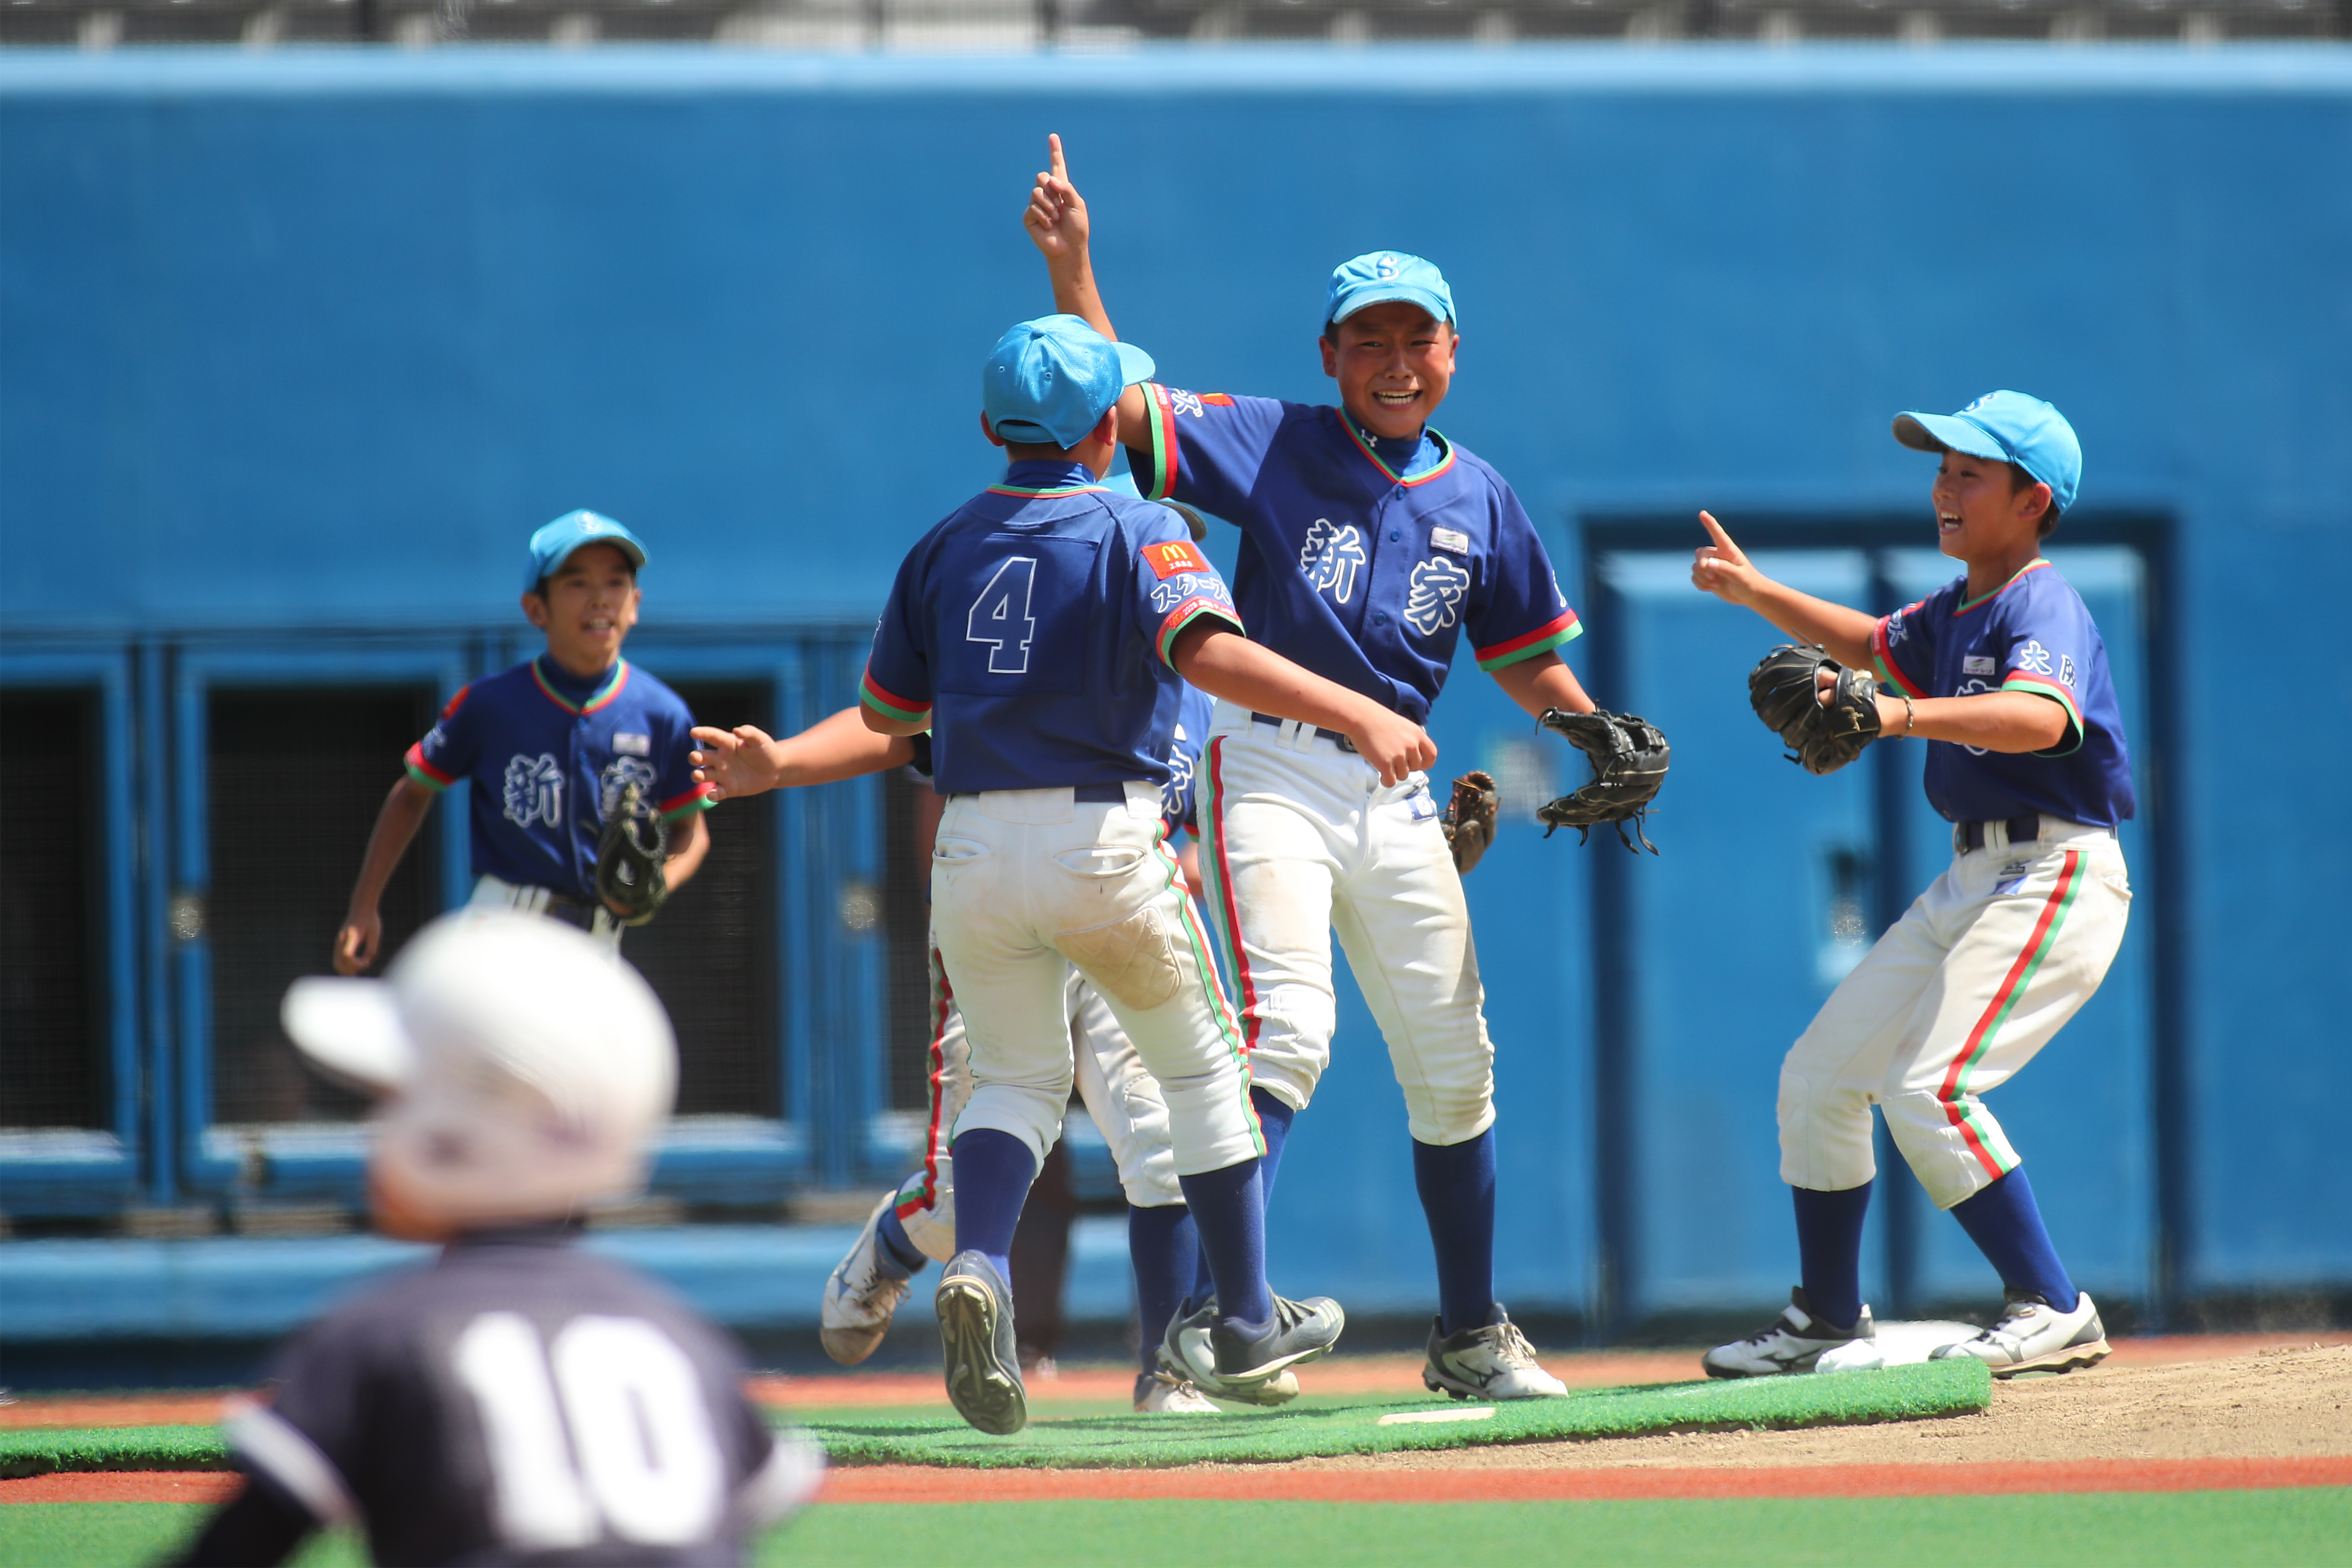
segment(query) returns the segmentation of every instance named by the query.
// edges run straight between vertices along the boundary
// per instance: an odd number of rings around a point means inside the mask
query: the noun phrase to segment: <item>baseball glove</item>
[[[600,842],[595,879],[597,890],[624,925],[641,926],[654,918],[668,895],[665,867],[667,845],[667,826],[658,816],[645,811],[638,784],[626,784],[606,822]]]
[[[1634,837],[1654,855],[1659,852],[1643,831],[1643,820],[1667,773],[1671,751],[1661,731],[1640,717],[1599,710],[1577,714],[1554,708],[1547,710],[1539,721],[1583,751],[1593,765],[1594,778],[1581,787],[1538,808],[1537,815],[1549,831],[1561,826],[1578,826],[1580,844],[1588,840],[1591,826],[1604,823],[1613,826],[1629,851],[1634,849]],[[1633,837],[1627,836],[1627,822],[1633,824]]]
[[[1790,759],[1816,775],[1830,773],[1853,762],[1880,733],[1875,682],[1868,676],[1838,665],[1819,647],[1781,645],[1769,651],[1748,676],[1751,707],[1790,750]],[[1830,671],[1835,679],[1824,703],[1817,674]]]
[[[1484,771],[1472,771],[1454,780],[1451,797],[1439,820],[1458,872],[1466,875],[1475,867],[1494,839],[1499,799],[1496,779]]]

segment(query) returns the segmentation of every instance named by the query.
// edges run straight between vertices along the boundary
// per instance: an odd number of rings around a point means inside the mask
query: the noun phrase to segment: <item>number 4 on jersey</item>
[[[990,646],[988,669],[991,674],[1025,674],[1029,668],[1030,649],[1037,626],[1030,609],[1037,563],[1034,557],[1012,557],[1003,562],[977,598],[968,615],[967,640]]]

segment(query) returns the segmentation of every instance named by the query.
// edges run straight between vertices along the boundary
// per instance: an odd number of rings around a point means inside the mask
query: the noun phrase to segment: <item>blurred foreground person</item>
[[[808,1500],[822,1479],[823,1457],[799,1436],[772,1433],[740,1389],[744,1365],[731,1340],[651,1280],[572,1246],[583,1208],[641,1186],[649,1142],[673,1105],[677,1050],[668,1020],[645,981],[589,936],[557,923],[504,911],[470,910],[446,918],[414,940],[383,981],[317,977],[296,982],[282,1005],[286,1032],[323,1069],[382,1094],[369,1173],[377,1228],[398,1238],[445,1243],[437,1263],[370,1292],[301,1332],[279,1355],[263,1401],[233,1406],[225,1429],[248,1487],[215,1515],[182,1563],[244,1567],[283,1562],[312,1530],[346,1521],[364,1530],[373,1562],[383,1564],[739,1564],[750,1535]]]

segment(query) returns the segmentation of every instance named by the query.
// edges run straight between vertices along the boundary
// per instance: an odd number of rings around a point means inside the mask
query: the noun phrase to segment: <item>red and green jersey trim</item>
[[[2073,693],[2060,683],[2021,670],[2011,672],[2003,682],[2001,690],[2023,692],[2048,699],[2059,704],[2068,715],[2073,743],[2032,753],[2036,756],[2055,757],[2067,755],[2079,749],[2086,738],[2084,723]]]
[[[1212,616],[1231,625],[1235,631],[1246,635],[1236,614],[1221,601],[1203,595],[1194,595],[1179,604],[1163,621],[1157,640],[1159,658],[1172,669],[1172,648],[1177,638],[1186,626],[1202,616]]]
[[[2064,850],[2058,877],[2041,910],[2033,931],[1946,1073],[1937,1095],[1952,1125],[1960,1131],[1969,1152],[1990,1178],[1997,1179],[2017,1165],[2016,1154],[1996,1132],[1990,1139],[1976,1114],[1977,1105],[1968,1080],[2051,952],[2080,886],[2080,850]]]
[[[1160,500],[1171,495],[1179,469],[1179,447],[1173,405],[1164,385],[1149,382],[1142,386],[1147,399],[1147,412],[1151,441],[1147,473],[1136,476],[1145,500]]]
[[[2000,586],[1972,599],[1966,600],[1958,605],[1953,612],[1956,616],[1965,614],[2000,595],[2032,572],[2047,567],[2051,564],[2046,559],[2037,557],[2024,565],[2010,579]]]
[[[927,721],[931,714],[932,704],[898,696],[878,686],[868,670],[861,680],[861,702],[889,719],[902,722]]]
[[[999,483],[987,488],[986,493],[1025,499],[1054,499],[1087,493],[1108,493],[1108,487],[1100,485],[1071,485],[1050,487],[1020,487]]]
[[[1425,432],[1444,448],[1444,458],[1430,469],[1408,478],[1400,475],[1377,455],[1376,451],[1364,438],[1352,416],[1344,408],[1339,409],[1341,424],[1359,450],[1393,484],[1407,488],[1417,487],[1437,479],[1449,471],[1455,465],[1455,453],[1449,441],[1433,427]]]
[[[436,794],[457,782],[455,776],[437,767],[424,756],[421,742],[412,744],[404,757],[408,778]]]
[[[1893,616],[1879,618],[1873,629],[1871,643],[1874,662],[1884,683],[1894,686],[1915,699],[1926,699],[1929,694],[1906,675],[1893,657],[1887,638],[1888,627]],[[1897,613],[1906,615],[1919,609],[1926,601],[1920,601]]]
[[[1567,609],[1549,623],[1517,637],[1473,650],[1476,663],[1481,671],[1491,671],[1520,662],[1558,647],[1580,636],[1582,627],[1575,611]]]
[[[664,821],[676,821],[710,808],[717,804],[709,795],[713,786],[706,783],[696,784],[688,791],[660,804],[656,810]]]
[[[616,659],[614,670],[607,682],[583,703],[576,704],[553,689],[543,675],[539,658],[533,658],[530,667],[535,682],[543,696],[568,712],[580,716],[594,713],[613,702],[625,688],[629,677],[630,668],[625,659]]]

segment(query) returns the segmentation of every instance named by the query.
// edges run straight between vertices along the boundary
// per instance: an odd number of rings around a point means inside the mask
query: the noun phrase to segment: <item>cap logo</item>
[[[1398,275],[1399,268],[1394,256],[1385,254],[1379,258],[1374,266],[1374,273],[1377,278],[1384,280],[1391,279]]]
[[[1990,400],[1990,395],[1984,396],[1980,396],[1968,404],[1960,412],[1964,414],[1973,414],[1982,408]]]

